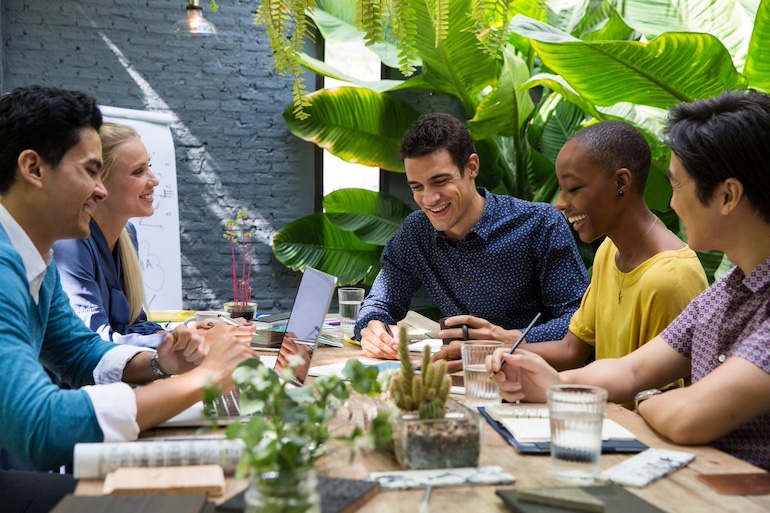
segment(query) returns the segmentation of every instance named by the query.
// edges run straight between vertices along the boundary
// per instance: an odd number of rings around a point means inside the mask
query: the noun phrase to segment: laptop
[[[307,378],[308,372],[323,324],[336,288],[337,278],[309,267],[304,271],[286,327],[281,346],[277,357],[261,356],[261,361],[267,366],[270,362],[274,371],[280,372],[292,360],[295,364],[300,357],[305,361],[295,365],[295,375],[291,385],[302,386]],[[199,402],[159,426],[161,427],[193,427],[210,425],[214,422],[222,425],[249,418],[242,416],[238,408],[239,391],[237,389],[219,397],[214,404],[218,414],[207,417],[204,412],[204,404]]]

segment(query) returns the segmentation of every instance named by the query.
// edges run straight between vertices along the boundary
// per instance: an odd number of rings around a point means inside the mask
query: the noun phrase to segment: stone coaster
[[[447,486],[483,484],[483,485],[510,484],[515,482],[515,477],[500,466],[487,466],[483,467],[473,467],[442,469],[383,472],[370,473],[369,479],[379,482],[381,489],[407,489],[422,488],[428,486],[436,487]]]

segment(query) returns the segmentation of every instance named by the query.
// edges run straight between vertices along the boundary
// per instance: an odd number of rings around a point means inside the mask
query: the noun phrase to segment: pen
[[[390,337],[393,337],[393,334],[391,329],[389,325],[385,322],[383,322],[384,326],[386,331]]]
[[[538,312],[526,329],[523,332],[520,338],[514,343],[513,347],[509,350],[508,354],[513,354],[514,352],[519,346],[539,319],[542,313]],[[501,368],[506,363],[504,359],[501,362]]]

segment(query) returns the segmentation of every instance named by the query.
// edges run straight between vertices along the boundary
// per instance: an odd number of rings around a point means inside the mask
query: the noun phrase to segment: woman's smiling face
[[[613,204],[618,195],[618,190],[612,174],[609,174],[587,156],[580,144],[569,140],[558,154],[556,162],[556,174],[560,192],[555,207],[562,211],[583,242],[589,243],[606,234],[617,217],[614,211]]]

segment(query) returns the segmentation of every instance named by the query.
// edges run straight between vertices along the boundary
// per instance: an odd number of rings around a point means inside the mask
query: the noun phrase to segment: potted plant
[[[346,447],[374,447],[389,435],[388,419],[384,416],[374,422],[374,429],[366,434],[357,426],[353,427],[344,413],[343,405],[350,396],[350,389],[365,395],[377,395],[380,391],[376,367],[365,367],[358,361],[350,360],[343,371],[351,386],[337,376],[320,377],[301,387],[294,387],[290,384],[294,374],[294,366],[301,364],[289,357],[289,366],[278,372],[268,369],[258,360],[247,360],[234,371],[233,380],[239,388],[241,412],[245,414],[259,412],[244,423],[236,423],[229,426],[226,433],[229,439],[243,439],[245,447],[236,473],[237,477],[252,477],[246,496],[246,512],[279,512],[283,513],[320,512],[320,498],[317,491],[316,462],[330,451],[329,441],[334,440]],[[212,400],[219,395],[219,391],[207,387],[207,399]]]
[[[391,399],[400,410],[393,424],[394,447],[396,458],[403,467],[414,469],[467,467],[477,465],[480,451],[480,420],[471,412],[454,401],[448,399],[452,379],[447,376],[445,362],[430,362],[430,349],[425,346],[419,374],[415,372],[407,346],[406,328],[402,325],[399,330],[399,353],[401,365],[400,373],[392,376],[389,386]]]
[[[232,267],[233,293],[233,301],[224,303],[224,310],[233,318],[241,317],[247,320],[252,320],[256,312],[257,304],[251,301],[251,287],[250,282],[252,266],[252,241],[254,233],[247,229],[248,223],[248,213],[245,209],[237,212],[235,220],[229,220],[225,222],[225,232],[224,236],[230,243]]]

